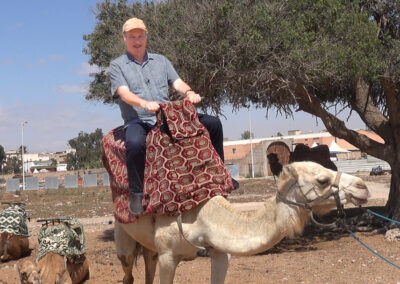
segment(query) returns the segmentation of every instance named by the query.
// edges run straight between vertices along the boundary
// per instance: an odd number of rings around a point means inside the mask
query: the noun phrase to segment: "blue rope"
[[[392,262],[388,259],[383,256],[371,248],[366,244],[359,239],[352,231],[348,230],[347,230],[349,233],[351,237],[352,237],[369,250],[376,255],[385,261],[399,269],[400,269],[400,266]]]
[[[391,222],[395,223],[400,224],[400,222],[389,218],[374,212],[369,209],[367,209],[367,213],[368,212],[376,216]]]

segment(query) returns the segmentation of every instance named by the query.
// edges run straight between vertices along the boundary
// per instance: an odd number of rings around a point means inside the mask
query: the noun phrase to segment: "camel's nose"
[[[370,197],[370,193],[367,186],[364,181],[360,181],[354,184],[354,188],[357,190],[353,190],[352,193],[355,197],[364,199],[368,199]]]

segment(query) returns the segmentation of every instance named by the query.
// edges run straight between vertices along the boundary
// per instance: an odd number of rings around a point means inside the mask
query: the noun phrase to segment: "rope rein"
[[[383,260],[395,267],[399,269],[400,269],[400,266],[391,261],[382,255],[362,241],[350,230],[349,230],[345,224],[342,224],[344,228],[350,235],[353,238],[370,251],[376,255]],[[389,218],[372,211],[369,209],[365,210],[369,213],[385,220],[388,221],[398,224],[400,224],[400,222]]]
[[[276,198],[284,203],[293,205],[305,208],[309,215],[312,222],[317,225],[321,227],[328,228],[337,228],[337,224],[338,220],[336,220],[332,223],[328,224],[324,224],[319,222],[315,219],[313,215],[312,208],[313,204],[317,201],[327,199],[332,196],[334,196],[338,213],[338,217],[341,218],[345,217],[345,212],[344,214],[343,206],[340,201],[339,192],[339,183],[342,172],[338,171],[334,181],[329,188],[333,191],[329,195],[320,197],[310,201],[303,203],[286,199],[278,190]],[[314,189],[316,187],[312,187],[310,190]],[[303,195],[305,196],[302,190]]]
[[[203,250],[207,249],[207,248],[199,246],[196,245],[189,241],[186,237],[183,232],[182,223],[182,216],[181,214],[177,216],[177,222],[179,230],[179,231],[182,236],[188,243],[197,248],[201,250]]]
[[[400,224],[400,222],[389,218],[384,216],[372,211],[369,209],[367,209],[367,212],[371,214],[381,218],[385,220],[389,221],[393,223]]]
[[[323,224],[316,221],[313,216],[312,211],[312,204],[318,199],[304,203],[301,203],[289,200],[286,199],[281,193],[277,192],[277,199],[284,202],[288,204],[299,206],[305,208],[309,213],[312,222],[317,225],[321,227],[330,228],[336,228],[340,226],[349,233],[349,235],[370,251],[383,260],[400,270],[400,266],[391,261],[382,255],[362,241],[352,232],[344,222],[345,214],[342,203],[341,204],[338,192],[340,191],[338,186],[341,174],[341,172],[338,172],[334,182],[331,186],[331,188],[335,187],[338,189],[325,198],[328,198],[333,195],[337,206],[338,214],[338,219],[334,222],[330,224]],[[386,217],[367,209],[367,212],[388,221],[398,224],[400,224],[400,222]]]
[[[394,263],[379,253],[375,250],[374,250],[365,243],[358,238],[351,230],[346,229],[347,231],[350,235],[352,237],[356,240],[362,245],[368,249],[370,251],[379,257],[383,260],[397,268],[400,269],[400,266]]]

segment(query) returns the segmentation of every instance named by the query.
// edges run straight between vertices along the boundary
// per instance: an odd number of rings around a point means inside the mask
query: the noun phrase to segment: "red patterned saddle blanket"
[[[187,100],[160,104],[161,108],[157,115],[157,125],[149,132],[146,142],[146,161],[144,179],[144,198],[146,206],[145,214],[166,215],[173,216],[178,215],[191,209],[217,195],[227,196],[233,188],[230,174],[212,145],[208,132],[200,122],[194,106]],[[117,221],[124,223],[135,222],[135,217],[128,211],[128,202],[130,197],[125,156],[125,140],[123,127],[119,127],[106,134],[102,141],[102,155],[103,163],[110,176],[110,185],[112,192],[112,197],[115,208],[114,214]]]

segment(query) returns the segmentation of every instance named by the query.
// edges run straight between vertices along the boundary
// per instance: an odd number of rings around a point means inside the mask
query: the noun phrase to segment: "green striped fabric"
[[[4,210],[0,212],[0,233],[6,232],[12,234],[19,235],[25,237],[29,237],[28,230],[26,221],[27,217],[27,214],[24,208],[19,205],[13,204]]]

